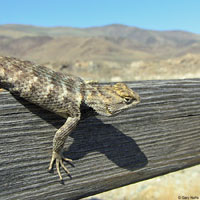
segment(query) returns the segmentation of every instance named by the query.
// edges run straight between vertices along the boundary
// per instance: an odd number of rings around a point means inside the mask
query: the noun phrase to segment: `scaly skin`
[[[72,160],[63,157],[62,150],[67,137],[76,127],[79,121],[84,118],[89,116],[98,114],[108,116],[114,115],[134,106],[140,102],[140,98],[138,94],[131,89],[127,87],[127,85],[123,83],[117,83],[113,85],[99,85],[98,83],[86,82],[80,78],[72,75],[59,73],[47,68],[43,66],[37,65],[29,61],[24,61],[11,57],[0,57],[0,88],[4,88],[12,93],[21,97],[33,103],[59,115],[67,119],[65,123],[56,133],[53,140],[53,145],[52,158],[49,167],[50,171],[53,167],[54,160],[55,161],[58,174],[62,181],[62,177],[60,171],[60,165],[69,175],[69,172],[61,160],[70,161]]]

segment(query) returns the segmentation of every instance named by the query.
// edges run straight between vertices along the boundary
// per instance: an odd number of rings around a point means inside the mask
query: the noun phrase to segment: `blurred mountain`
[[[182,31],[158,31],[148,30],[116,24],[99,27],[85,28],[57,27],[50,28],[24,25],[0,25],[0,54],[14,56],[35,61],[42,63],[52,62],[55,63],[61,63],[77,61],[93,61],[97,62],[102,61],[116,62],[121,64],[125,64],[140,60],[147,61],[174,58],[188,54],[200,54],[200,35]]]

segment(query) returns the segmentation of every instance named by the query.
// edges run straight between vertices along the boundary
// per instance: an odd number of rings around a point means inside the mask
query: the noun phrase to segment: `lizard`
[[[66,118],[66,122],[56,132],[53,139],[52,155],[48,170],[51,171],[53,167],[56,162],[56,169],[60,180],[63,180],[60,170],[61,166],[67,174],[70,175],[69,171],[62,161],[72,162],[72,160],[63,156],[63,147],[66,139],[69,135],[76,127],[79,121],[93,115],[113,116],[123,111],[136,105],[140,102],[140,96],[126,85],[125,83],[108,84],[102,85],[97,82],[87,82],[80,78],[70,74],[63,74],[59,72],[56,72],[44,66],[36,64],[30,61],[27,61],[12,57],[4,56],[0,56],[0,87],[9,91],[14,95],[18,95],[28,101],[65,118]]]

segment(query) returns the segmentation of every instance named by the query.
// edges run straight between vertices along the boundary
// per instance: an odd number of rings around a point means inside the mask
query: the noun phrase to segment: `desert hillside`
[[[185,77],[190,77],[187,73],[192,73],[198,70],[199,61],[197,61],[200,54],[200,35],[181,31],[155,31],[136,28],[117,24],[107,26],[88,28],[55,27],[51,28],[20,25],[0,25],[0,54],[18,57],[23,59],[27,59],[53,67],[64,72],[81,73],[80,75],[86,78],[99,79],[98,73],[102,78],[102,73],[106,75],[102,81],[117,80],[127,80],[161,78],[169,78]],[[189,67],[192,61],[192,71]]]

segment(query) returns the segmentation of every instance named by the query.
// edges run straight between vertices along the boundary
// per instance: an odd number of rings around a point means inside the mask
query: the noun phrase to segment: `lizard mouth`
[[[106,108],[106,110],[108,115],[113,115],[111,116],[116,115],[121,112],[120,110],[112,111],[108,105]]]

